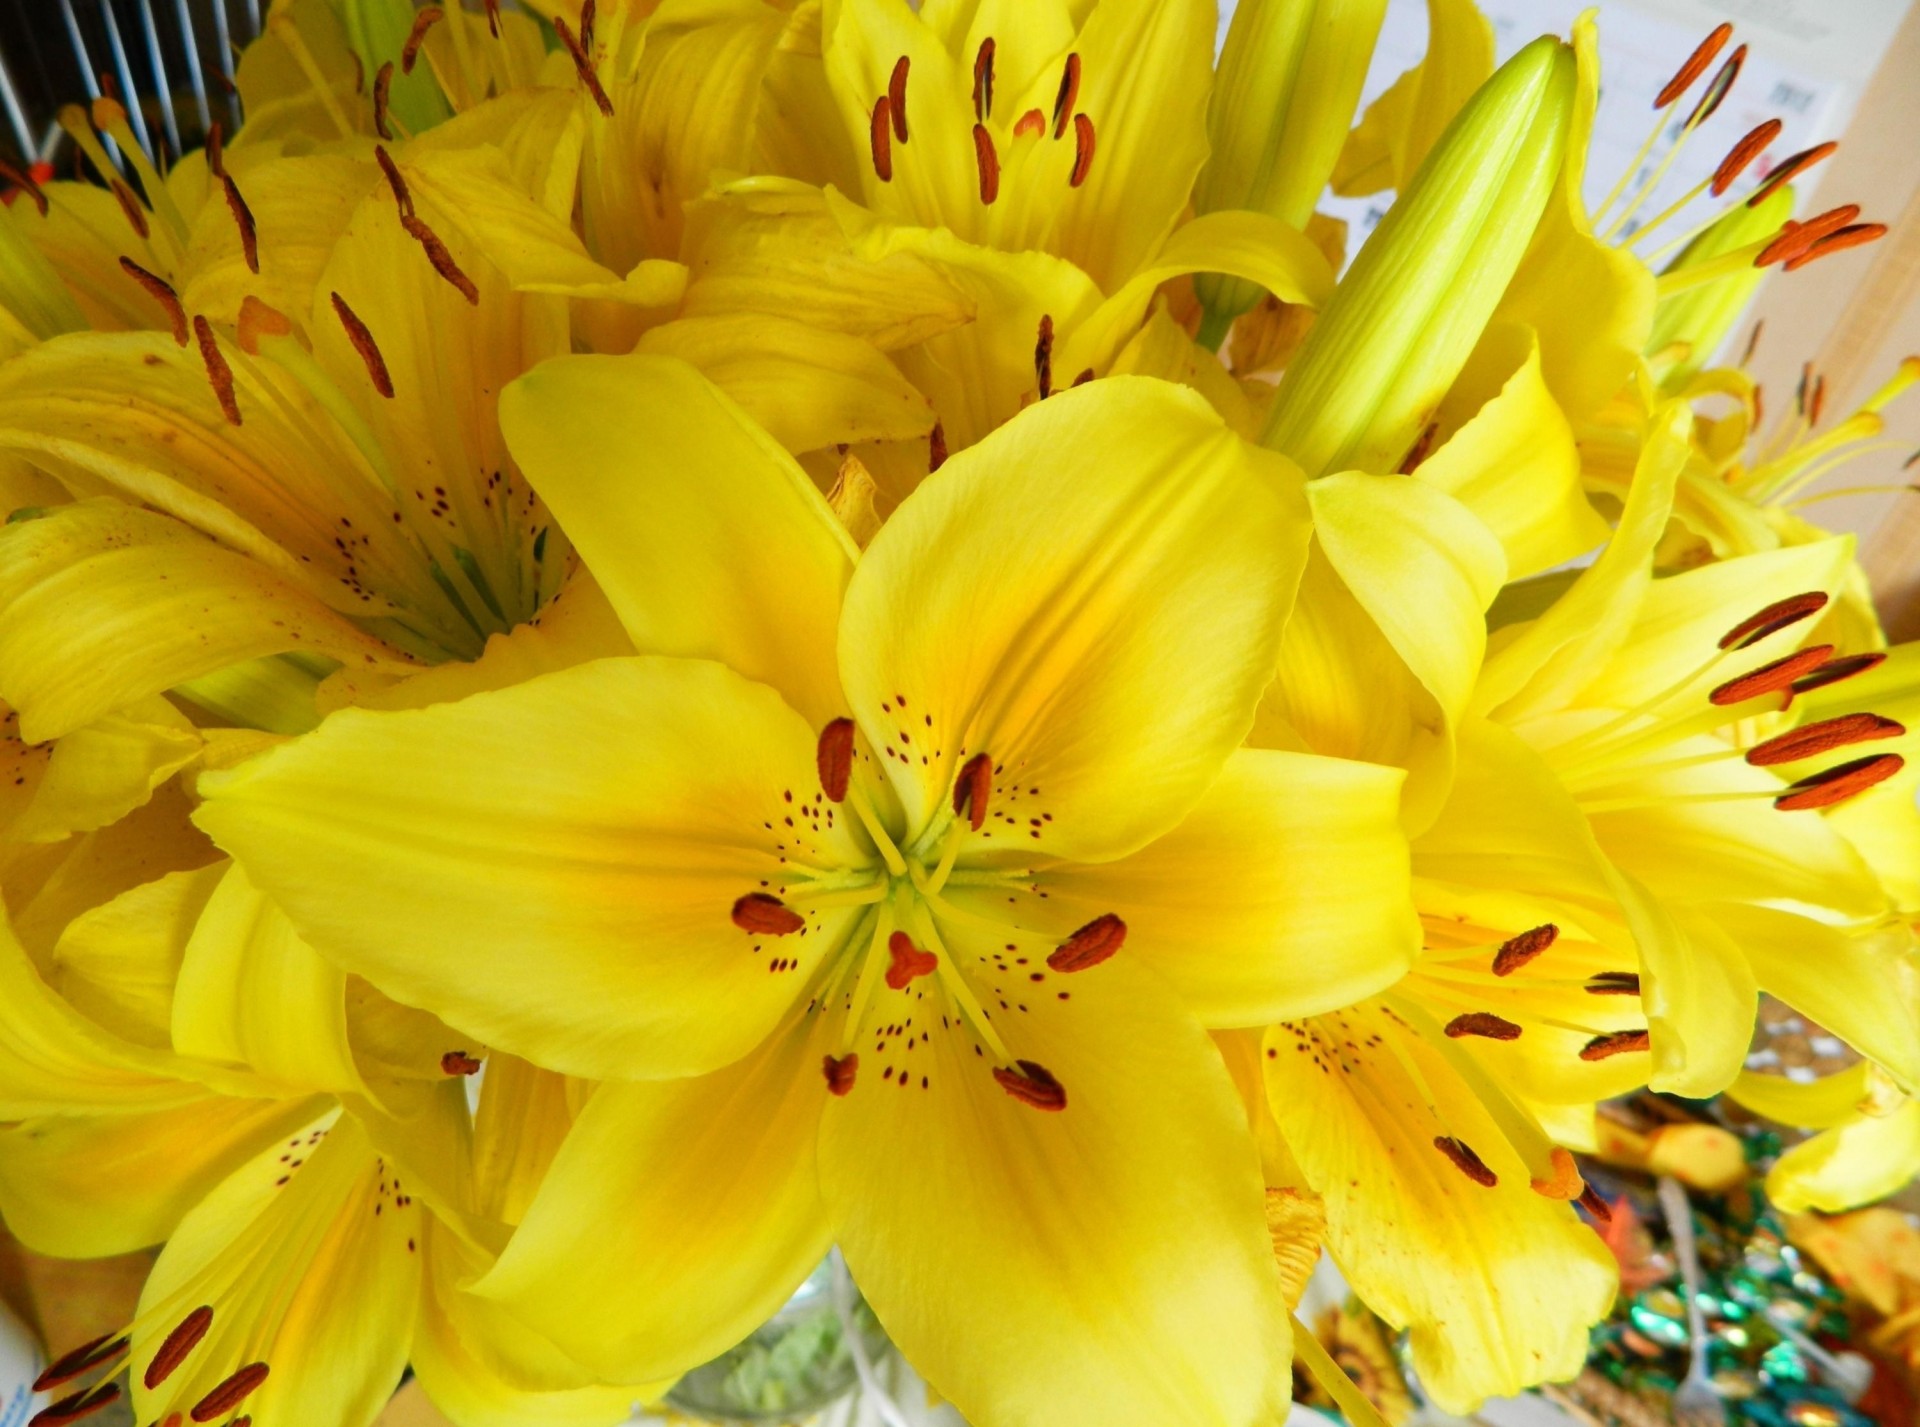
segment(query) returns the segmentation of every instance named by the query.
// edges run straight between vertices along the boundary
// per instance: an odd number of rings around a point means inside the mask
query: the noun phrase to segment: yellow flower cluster
[[[1708,363],[1758,279],[1877,237],[1853,207],[1795,221],[1790,183],[1823,149],[1754,172],[1779,126],[1755,129],[1702,186],[1727,202],[1651,253],[1644,192],[1582,198],[1598,80],[1591,19],[1494,67],[1491,30],[1467,0],[1431,0],[1431,53],[1355,121],[1385,0],[1241,0],[1216,70],[1214,0],[355,0],[279,0],[238,69],[247,122],[159,171],[112,98],[62,116],[95,181],[17,182],[0,229],[0,1094],[0,1216],[32,1248],[82,1258],[163,1245],[133,1323],[50,1368],[48,1425],[104,1408],[124,1358],[140,1422],[366,1427],[408,1367],[460,1427],[610,1424],[755,1328],[834,1245],[906,1357],[978,1427],[1261,1427],[1288,1410],[1292,1297],[1318,1239],[1449,1410],[1575,1373],[1617,1284],[1578,1165],[1599,1101],[1638,1088],[1743,1098],[1824,1133],[1781,1161],[1782,1198],[1832,1208],[1897,1185],[1920,1159],[1919,650],[1885,647],[1851,549],[1784,506],[1917,370],[1823,433],[1817,389],[1763,446],[1752,382]],[[1742,1075],[1762,990],[1846,1037],[1861,1069],[1810,1088]],[[1740,72],[1717,30],[1660,95],[1660,128],[1691,136]],[[1329,185],[1396,198],[1352,263],[1316,205]]]

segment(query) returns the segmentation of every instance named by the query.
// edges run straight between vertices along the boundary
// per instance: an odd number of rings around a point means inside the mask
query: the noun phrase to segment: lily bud
[[[1645,351],[1661,375],[1663,391],[1675,392],[1704,367],[1746,308],[1768,270],[1750,265],[1717,281],[1670,294],[1657,302]],[[1782,186],[1753,207],[1739,202],[1692,241],[1665,271],[1676,272],[1770,238],[1793,213],[1793,189]]]
[[[1262,437],[1264,444],[1289,456],[1312,478],[1342,469],[1386,473],[1398,469],[1458,374],[1527,249],[1560,172],[1575,95],[1575,57],[1569,45],[1547,36],[1527,46],[1498,70],[1457,115],[1366,244],[1285,372]]]
[[[1385,0],[1245,0],[1235,11],[1218,67],[1209,110],[1210,157],[1195,189],[1195,210],[1201,214],[1226,209],[1258,210],[1303,230],[1329,180],[1347,137],[1385,11]],[[1255,305],[1262,292],[1255,284],[1222,275],[1202,274],[1194,282],[1205,311],[1201,345],[1216,347],[1233,318]]]

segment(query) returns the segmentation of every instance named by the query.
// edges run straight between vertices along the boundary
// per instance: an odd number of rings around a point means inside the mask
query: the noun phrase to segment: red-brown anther
[[[995,1081],[1014,1098],[1036,1109],[1047,1111],[1061,1111],[1066,1108],[1067,1096],[1064,1086],[1043,1066],[1031,1060],[1017,1060],[1017,1069],[995,1068],[992,1073]]]
[[[979,190],[981,203],[990,206],[998,198],[1000,175],[999,162],[992,138],[984,124],[976,123],[973,128],[973,137],[979,176]]]
[[[1468,1144],[1456,1137],[1448,1136],[1437,1136],[1433,1142],[1435,1147],[1467,1177],[1483,1187],[1492,1188],[1498,1184],[1497,1176]]]
[[[1829,596],[1824,591],[1809,591],[1771,603],[1738,623],[1720,638],[1717,646],[1723,650],[1744,648],[1774,633],[1789,627],[1823,610],[1829,602]]]
[[[1877,651],[1845,656],[1831,660],[1814,671],[1795,680],[1792,686],[1793,693],[1802,694],[1837,683],[1877,667],[1888,657],[1885,652]]]
[[[1492,965],[1493,974],[1503,977],[1513,974],[1547,950],[1558,937],[1557,924],[1547,923],[1520,933],[1504,942],[1497,948]]]
[[[227,1414],[261,1385],[270,1374],[269,1365],[263,1362],[255,1362],[240,1369],[221,1382],[190,1409],[189,1415],[194,1422],[205,1423]]]
[[[1079,372],[1071,383],[1072,387],[1078,388],[1095,379],[1094,368],[1088,367]]]
[[[1736,48],[1709,84],[1688,120],[1689,127],[1695,127],[1709,119],[1722,103],[1737,79],[1748,52],[1747,46],[1743,44]]]
[[[1590,1062],[1601,1061],[1623,1053],[1646,1051],[1650,1046],[1650,1033],[1646,1030],[1630,1030],[1596,1036],[1587,1042],[1579,1053],[1580,1059]]]
[[[1905,766],[1905,759],[1898,754],[1881,754],[1853,760],[1796,782],[1783,794],[1774,800],[1773,807],[1785,811],[1811,810],[1834,806],[1892,777]]]
[[[1601,1225],[1611,1224],[1613,1216],[1611,1205],[1589,1184],[1583,1191],[1576,1201]]]
[[[409,187],[391,156],[383,146],[376,145],[376,159],[395,197],[399,212],[403,218],[413,215],[414,209]]]
[[[603,116],[611,118],[614,114],[613,105],[594,69],[590,56],[564,20],[556,16],[552,21],[555,32],[570,55],[579,77]]]
[[[735,925],[753,935],[781,936],[803,931],[805,919],[771,894],[754,892],[738,898],[731,908],[731,918]]]
[[[1877,241],[1889,231],[1886,224],[1876,222],[1848,226],[1822,237],[1806,250],[1791,258],[1783,266],[1783,271],[1791,272],[1827,256]]]
[[[224,158],[224,132],[221,123],[216,120],[209,127],[205,148],[205,156],[209,172],[216,178],[225,175]]]
[[[1063,138],[1076,106],[1081,82],[1082,60],[1076,51],[1067,55],[1053,110],[1053,136],[1056,140]]]
[[[903,931],[894,931],[889,938],[888,945],[890,964],[885,974],[886,983],[891,990],[903,990],[917,977],[933,974],[937,970],[938,958],[934,953],[915,947],[910,937]]]
[[[233,374],[217,343],[213,331],[204,316],[196,315],[193,319],[193,330],[212,387],[226,420],[237,427],[243,424],[236,397]]]
[[[28,1427],[60,1427],[80,1421],[100,1411],[119,1399],[121,1390],[117,1383],[107,1383],[71,1395],[58,1401],[37,1413],[28,1422]]]
[[[928,474],[939,470],[946,460],[948,453],[943,426],[937,419],[929,434]]]
[[[462,1077],[471,1076],[479,1072],[482,1067],[481,1061],[462,1050],[454,1050],[444,1053],[440,1060],[441,1069],[444,1075]]]
[[[1852,223],[1860,211],[1858,205],[1847,204],[1803,222],[1790,222],[1783,226],[1782,232],[1755,256],[1754,267],[1764,267],[1798,257],[1821,238]]]
[[[1038,392],[1041,399],[1045,399],[1052,394],[1052,353],[1054,338],[1054,326],[1052,316],[1043,314],[1039,321],[1034,356],[1034,364]]]
[[[1715,28],[1696,48],[1657,95],[1654,105],[1656,110],[1664,109],[1678,99],[1705,70],[1733,35],[1732,23],[1722,23]]]
[[[1807,169],[1831,156],[1838,148],[1838,141],[1826,141],[1790,156],[1770,171],[1760,186],[1745,200],[1748,207],[1756,207],[1780,187],[1789,182]]]
[[[1833,653],[1833,645],[1818,645],[1790,654],[1721,684],[1710,692],[1709,701],[1717,707],[1732,706],[1769,693],[1790,689],[1795,680],[1824,664]]]
[[[829,1092],[836,1096],[843,1097],[849,1093],[855,1084],[859,1062],[858,1054],[849,1054],[843,1057],[836,1057],[830,1054],[823,1056],[823,1072]]]
[[[239,230],[244,258],[250,271],[256,274],[260,272],[256,223],[253,215],[232,176],[222,176],[222,185],[227,205]]]
[[[332,306],[350,341],[363,360],[374,388],[382,397],[392,399],[395,393],[388,368],[371,332],[336,290],[331,295]]]
[[[123,181],[116,178],[111,180],[110,187],[131,227],[142,241],[148,239],[150,230],[146,215],[133,193]]]
[[[1720,197],[1761,153],[1781,132],[1783,125],[1779,118],[1771,118],[1754,127],[1730,149],[1715,172],[1710,189],[1711,196]]]
[[[893,174],[891,147],[891,104],[888,96],[882,95],[876,102],[870,118],[870,149],[872,165],[877,177],[883,182],[891,182]]]
[[[432,26],[444,18],[444,12],[437,6],[428,6],[417,13],[401,53],[401,68],[403,73],[411,75],[427,33]]]
[[[590,53],[594,46],[595,34],[597,23],[597,0],[583,0],[580,16],[579,31],[580,42],[583,49]]]
[[[1907,729],[1900,722],[1871,713],[1856,713],[1815,722],[1773,737],[1749,749],[1745,757],[1749,764],[1760,767],[1797,762],[1846,745],[1903,736]]]
[[[955,782],[952,797],[952,806],[955,814],[967,813],[972,830],[979,831],[985,822],[992,785],[993,770],[990,756],[982,752],[974,756],[963,766]]]
[[[1081,187],[1089,176],[1095,153],[1096,133],[1094,124],[1090,117],[1083,113],[1076,113],[1073,119],[1076,149],[1074,163],[1069,177],[1070,186],[1076,188]]]
[[[1509,1020],[1489,1012],[1468,1012],[1456,1016],[1445,1026],[1445,1034],[1450,1038],[1478,1037],[1504,1041],[1518,1040],[1522,1033],[1522,1028]]]
[[[973,103],[977,121],[982,123],[990,117],[993,100],[995,40],[989,37],[983,40],[976,54],[973,69]]]
[[[373,91],[374,124],[379,138],[391,142],[394,138],[388,120],[391,86],[394,70],[394,61],[385,61],[376,73]]]
[[[836,803],[843,801],[848,791],[854,755],[856,727],[851,718],[842,717],[830,721],[821,732],[816,749],[816,765],[822,788],[829,800]]]
[[[1038,138],[1044,136],[1047,131],[1047,118],[1041,110],[1034,108],[1024,112],[1014,126],[1014,137],[1019,138]]]
[[[483,0],[491,38],[497,39],[501,38],[500,17],[500,5],[499,0]]]
[[[904,145],[909,140],[909,130],[906,107],[907,84],[910,70],[910,57],[903,55],[896,61],[889,78],[887,96],[894,140]]]
[[[470,305],[479,306],[478,288],[459,266],[442,240],[425,223],[412,213],[402,215],[402,225],[420,244],[436,272],[449,283],[462,293]]]
[[[1638,973],[1609,971],[1598,973],[1583,987],[1588,995],[1641,995],[1641,982]]]
[[[1821,419],[1824,407],[1827,389],[1826,375],[1821,374],[1816,377],[1808,402],[1807,414],[1810,425],[1817,426]]]
[[[0,177],[28,195],[43,219],[48,215],[50,207],[46,194],[29,172],[4,159],[0,159]]]
[[[184,347],[188,341],[188,319],[175,291],[170,284],[125,256],[119,259],[121,268],[138,283],[163,307],[169,318],[173,336],[177,345]]]
[[[55,1360],[34,1380],[31,1391],[40,1393],[85,1374],[121,1355],[129,1346],[130,1339],[107,1334],[82,1344]]]
[[[142,1375],[144,1386],[149,1390],[156,1389],[175,1372],[205,1336],[212,1325],[214,1315],[211,1306],[202,1305],[191,1312],[165,1339]]]
[[[1046,959],[1049,968],[1060,973],[1072,973],[1086,970],[1109,959],[1121,949],[1127,936],[1127,926],[1119,916],[1107,912],[1079,928]]]

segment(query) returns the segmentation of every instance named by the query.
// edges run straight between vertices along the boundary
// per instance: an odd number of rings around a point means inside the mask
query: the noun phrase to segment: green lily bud
[[[1527,249],[1561,170],[1575,95],[1575,58],[1570,46],[1547,36],[1527,46],[1498,70],[1455,117],[1342,280],[1282,379],[1261,440],[1295,460],[1310,477],[1341,470],[1392,471],[1400,467],[1465,362]]]
[[[1210,158],[1194,190],[1196,211],[1202,214],[1223,209],[1258,210],[1302,230],[1326,186],[1347,137],[1385,11],[1385,0],[1246,0],[1235,11],[1215,80],[1209,111]],[[1206,313],[1201,335],[1202,346],[1217,347],[1232,319],[1258,302],[1262,290],[1243,279],[1205,273],[1194,280]]]
[[[1700,371],[1741,316],[1768,270],[1749,265],[1714,282],[1671,294],[1658,301],[1645,351],[1661,375],[1662,389],[1672,394]],[[1792,214],[1794,200],[1791,187],[1782,185],[1754,207],[1738,202],[1687,246],[1665,271],[1674,273],[1772,237]],[[1660,353],[1673,351],[1663,367]]]

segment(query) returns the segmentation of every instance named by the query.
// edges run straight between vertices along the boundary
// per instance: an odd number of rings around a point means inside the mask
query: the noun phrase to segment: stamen
[[[908,142],[909,132],[906,108],[906,89],[910,66],[910,56],[902,55],[896,62],[889,79],[887,94],[894,140],[902,144]]]
[[[568,51],[578,74],[603,116],[610,118],[614,116],[614,108],[593,67],[590,57],[563,18],[556,16],[553,20],[554,30]]]
[[[844,1056],[837,1057],[830,1054],[823,1056],[823,1073],[830,1093],[836,1096],[843,1097],[849,1093],[855,1084],[859,1062],[858,1053],[850,1053]]]
[[[1646,1051],[1650,1048],[1650,1033],[1646,1030],[1631,1030],[1595,1036],[1578,1052],[1581,1060],[1591,1062],[1601,1061],[1623,1053]]]
[[[132,192],[122,180],[115,178],[110,181],[110,187],[130,225],[143,242],[149,238],[150,230],[146,215]]]
[[[1498,1184],[1497,1176],[1468,1144],[1456,1137],[1448,1136],[1437,1136],[1433,1142],[1435,1147],[1467,1177],[1483,1187],[1492,1188]]]
[[[990,117],[993,97],[995,40],[989,37],[983,40],[977,52],[973,69],[973,102],[977,121],[983,123]]]
[[[213,332],[205,317],[196,315],[193,320],[194,332],[209,379],[227,421],[237,427],[243,424],[235,393],[235,385],[231,369],[220,351]]]
[[[243,297],[236,324],[236,341],[249,356],[259,356],[261,338],[266,337],[284,337],[292,332],[292,323],[286,316],[250,293]]]
[[[388,368],[370,330],[336,290],[331,295],[332,305],[350,341],[363,360],[374,388],[383,398],[392,399],[395,393]]]
[[[1846,204],[1801,223],[1794,223],[1787,227],[1755,257],[1753,266],[1762,267],[1797,257],[1821,238],[1850,224],[1859,216],[1860,208],[1854,204]]]
[[[822,731],[816,747],[816,766],[823,790],[831,802],[839,803],[845,799],[850,779],[855,743],[856,728],[852,719],[843,717],[830,721]]]
[[[1053,111],[1053,137],[1057,140],[1064,137],[1071,116],[1074,112],[1080,87],[1082,62],[1077,52],[1072,52],[1067,56]]]
[[[1074,379],[1071,386],[1077,388],[1095,379],[1095,372],[1091,366],[1082,370]]]
[[[1489,1012],[1468,1012],[1456,1016],[1445,1026],[1445,1034],[1450,1038],[1477,1037],[1505,1041],[1517,1040],[1522,1035],[1522,1028],[1509,1020]]]
[[[1589,1184],[1583,1191],[1576,1202],[1583,1208],[1599,1223],[1603,1225],[1610,1224],[1613,1217],[1611,1205]]]
[[[225,1415],[258,1388],[269,1377],[270,1369],[265,1362],[256,1362],[241,1368],[219,1384],[191,1409],[189,1415],[194,1422],[205,1423]]]
[[[583,0],[580,16],[579,34],[582,48],[590,53],[593,49],[597,22],[597,0]]]
[[[77,1422],[96,1413],[119,1399],[121,1391],[117,1383],[107,1383],[71,1395],[56,1402],[29,1419],[28,1427],[60,1427]]]
[[[1014,1098],[1036,1109],[1056,1112],[1066,1109],[1067,1094],[1060,1082],[1043,1066],[1031,1060],[1017,1060],[1017,1070],[995,1067],[992,1078]]]
[[[1038,107],[1025,112],[1016,123],[1013,131],[1016,138],[1038,138],[1044,136],[1047,131],[1047,120],[1045,115]]]
[[[1737,624],[1718,640],[1720,650],[1742,649],[1819,612],[1829,603],[1829,597],[1824,591],[1808,591],[1770,604]]]
[[[45,193],[29,172],[0,157],[0,176],[28,195],[42,218],[46,217],[51,209]]]
[[[943,426],[937,419],[929,434],[928,474],[936,473],[946,461],[948,453]]]
[[[81,1376],[115,1358],[127,1350],[130,1341],[125,1337],[115,1337],[110,1333],[84,1343],[55,1360],[33,1382],[31,1391],[37,1394]]]
[[[1825,376],[1823,372],[1816,377],[1807,405],[1807,414],[1810,425],[1816,427],[1820,424],[1826,397],[1827,385]]]
[[[1731,148],[1714,173],[1709,192],[1712,197],[1721,197],[1748,167],[1781,132],[1783,125],[1779,118],[1771,118],[1754,127]]]
[[[414,210],[409,187],[391,156],[383,146],[376,145],[376,159],[395,197],[402,218],[412,215]]]
[[[490,33],[490,37],[497,40],[501,37],[500,5],[499,0],[484,0],[484,6]]]
[[[1039,320],[1036,344],[1034,352],[1034,361],[1039,397],[1044,400],[1052,394],[1052,368],[1051,364],[1054,335],[1053,319],[1044,313]]]
[[[1663,110],[1678,99],[1705,70],[1732,36],[1733,25],[1724,21],[1714,29],[1696,48],[1657,95],[1653,108]]]
[[[1831,156],[1839,146],[1837,141],[1826,141],[1790,156],[1770,171],[1760,186],[1745,201],[1749,208],[1758,206],[1775,191],[1809,168]]]
[[[1827,235],[1815,243],[1807,250],[1788,260],[1783,267],[1783,271],[1792,272],[1828,255],[1877,241],[1888,232],[1887,224],[1874,222],[1849,226]]]
[[[1837,683],[1877,667],[1888,657],[1885,652],[1877,651],[1846,656],[1831,660],[1817,669],[1795,680],[1791,687],[1794,694],[1802,694]]]
[[[1521,933],[1502,943],[1496,951],[1491,968],[1494,975],[1503,977],[1511,975],[1535,959],[1553,945],[1558,935],[1557,924],[1547,923]]]
[[[1095,152],[1096,131],[1093,121],[1085,113],[1076,113],[1073,119],[1076,144],[1076,156],[1070,176],[1070,187],[1077,188],[1083,185],[1089,175]]]
[[[256,274],[260,272],[258,249],[257,230],[254,217],[235,182],[230,175],[222,175],[222,185],[227,205],[239,229],[244,257],[250,271]]]
[[[206,1335],[212,1325],[214,1314],[211,1306],[202,1305],[191,1312],[165,1339],[145,1371],[143,1378],[144,1386],[150,1391],[158,1388],[174,1373]]]
[[[1900,722],[1871,713],[1858,713],[1819,721],[1771,738],[1749,749],[1745,757],[1750,765],[1761,767],[1797,762],[1849,744],[1904,736],[1907,730]]]
[[[377,134],[383,140],[392,142],[394,138],[388,119],[391,86],[394,70],[394,61],[385,61],[377,72],[373,89],[374,122]]]
[[[1060,973],[1071,973],[1085,970],[1104,962],[1120,950],[1127,936],[1127,926],[1119,916],[1108,912],[1080,927],[1047,958],[1049,968]]]
[[[471,1077],[482,1069],[481,1061],[462,1050],[454,1050],[444,1053],[440,1060],[440,1065],[443,1073],[449,1076]]]
[[[893,990],[904,990],[916,977],[934,974],[938,968],[938,958],[934,953],[915,947],[906,931],[896,930],[888,938],[888,948],[891,960],[885,975],[886,984]]]
[[[205,155],[209,171],[215,177],[223,177],[226,172],[224,165],[224,132],[221,123],[216,120],[210,125],[206,140]]]
[[[435,271],[465,296],[470,305],[479,306],[479,295],[477,287],[458,265],[443,242],[425,223],[412,213],[402,215],[402,226],[420,243]]]
[[[892,158],[890,149],[892,125],[890,98],[883,94],[876,102],[870,120],[870,148],[872,164],[877,177],[883,182],[891,182],[893,174]]]
[[[999,163],[992,139],[984,124],[977,122],[972,130],[979,174],[979,187],[981,203],[989,206],[997,199],[999,188]]]
[[[971,758],[962,768],[955,782],[952,797],[952,806],[955,814],[967,813],[972,830],[979,831],[985,822],[992,785],[992,762],[989,754],[981,753]]]
[[[1756,321],[1742,355],[1740,365],[1747,366],[1751,363],[1764,328],[1764,318]]]
[[[731,908],[731,918],[735,925],[752,935],[782,936],[801,931],[805,926],[805,919],[778,898],[767,893],[753,892],[738,898]]]
[[[1584,988],[1587,993],[1593,995],[1624,995],[1637,996],[1641,994],[1641,982],[1638,973],[1609,971],[1596,974]]]
[[[1729,707],[1772,692],[1790,689],[1796,680],[1824,664],[1833,653],[1833,645],[1818,645],[1790,654],[1723,683],[1709,693],[1709,702],[1716,706]]]
[[[1544,1197],[1561,1201],[1573,1199],[1584,1184],[1573,1156],[1564,1147],[1552,1146],[1549,1155],[1551,1178],[1537,1178],[1530,1181],[1530,1189]]]
[[[1786,793],[1775,799],[1774,808],[1785,811],[1819,809],[1834,806],[1892,777],[1905,766],[1905,759],[1898,754],[1881,754],[1853,760],[1796,782]]]
[[[437,6],[429,6],[418,11],[401,53],[401,69],[404,74],[412,74],[427,33],[432,26],[444,18],[444,12]]]
[[[187,316],[175,290],[161,278],[123,255],[119,261],[122,269],[148,292],[165,310],[170,320],[172,334],[177,345],[184,347],[188,341],[188,325]]]
[[[1687,122],[1688,129],[1696,128],[1707,121],[1720,106],[1736,81],[1744,63],[1748,50],[1746,44],[1739,45],[1714,77]]]

